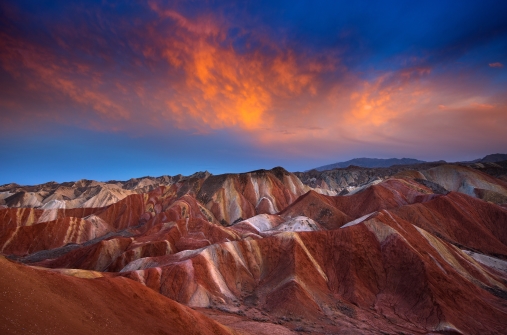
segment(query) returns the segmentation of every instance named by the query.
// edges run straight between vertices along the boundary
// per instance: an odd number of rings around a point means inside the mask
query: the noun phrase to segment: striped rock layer
[[[147,192],[134,192],[114,202],[100,207],[68,208],[57,205],[37,208],[0,208],[0,249],[2,254],[35,268],[0,260],[1,269],[16,272],[27,281],[48,283],[35,291],[42,297],[59,292],[53,281],[62,286],[61,295],[70,290],[94,290],[114,301],[111,308],[126,313],[125,306],[136,305],[141,294],[155,297],[160,305],[149,312],[164,316],[168,309],[176,312],[164,318],[182,318],[181,328],[174,327],[169,333],[193,329],[184,322],[191,321],[220,333],[235,332],[207,318],[205,314],[246,334],[253,329],[266,334],[288,334],[292,332],[368,334],[388,333],[421,334],[504,334],[507,327],[507,207],[502,204],[505,182],[468,167],[445,165],[419,171],[405,170],[395,176],[357,186],[344,196],[330,196],[311,190],[294,175],[280,168],[216,176],[200,174],[161,185],[146,181],[132,181],[128,187],[144,187]],[[4,280],[5,292],[14,292],[16,286]],[[24,314],[17,309],[13,309],[9,320]],[[42,308],[33,312],[42,319]],[[198,310],[188,312],[182,304]],[[98,298],[89,306],[102,304]],[[101,293],[105,286],[111,294]],[[79,181],[83,187],[90,183]]]

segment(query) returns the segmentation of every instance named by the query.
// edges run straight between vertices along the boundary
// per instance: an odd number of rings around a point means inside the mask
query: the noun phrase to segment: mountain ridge
[[[307,172],[312,170],[323,171],[341,168],[355,167],[353,166],[368,168],[386,168],[398,165],[410,165],[427,163],[431,163],[431,162],[410,158],[374,158],[362,157],[360,158],[354,158],[347,161],[334,163],[321,166],[305,171]],[[494,154],[489,154],[483,157],[469,161],[459,161],[454,163],[472,164],[473,163],[493,163],[507,160],[507,154],[496,153]],[[446,161],[441,160],[434,163],[446,163]]]
[[[426,161],[424,161],[412,158],[390,158],[386,159],[378,158],[370,158],[363,157],[359,158],[355,158],[347,161],[334,163],[314,168],[314,170],[321,171],[329,170],[339,168],[346,168],[350,166],[367,167],[371,168],[384,167],[390,167],[394,165],[409,165],[413,164],[426,163]]]

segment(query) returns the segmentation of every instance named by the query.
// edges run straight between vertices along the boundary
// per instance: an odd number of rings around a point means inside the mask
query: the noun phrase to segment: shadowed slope
[[[341,196],[330,196],[319,194],[314,191],[310,191],[279,213],[280,216],[286,219],[296,216],[306,216],[314,220],[327,229],[336,229],[351,221],[383,209],[390,209],[409,204],[428,201],[435,196],[430,189],[411,180],[399,179],[389,179],[378,184],[367,187],[361,191],[351,195]]]
[[[305,216],[311,218],[319,223],[327,229],[335,229],[340,227],[353,219],[351,217],[343,212],[335,206],[335,202],[332,197],[323,195],[313,191],[309,191],[292,204],[279,213],[280,216],[286,219],[298,216]]]
[[[399,207],[390,211],[396,215],[421,228],[454,244],[483,253],[507,258],[507,210],[499,206],[485,202],[462,193],[452,192],[444,196],[439,196],[428,202]]]
[[[389,179],[379,184],[371,186],[358,193],[348,196],[341,196],[333,197],[334,203],[336,207],[354,219],[358,218],[367,214],[384,209],[389,209],[413,203],[428,201],[434,197],[431,190],[426,187],[409,180],[399,179]]]

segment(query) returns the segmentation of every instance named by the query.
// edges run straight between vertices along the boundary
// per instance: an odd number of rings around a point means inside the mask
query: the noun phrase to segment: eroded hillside
[[[0,243],[2,272],[10,274],[2,278],[2,325],[5,334],[22,328],[29,300],[38,306],[29,312],[34,321],[26,324],[26,330],[49,329],[62,331],[76,326],[83,335],[96,331],[98,322],[106,322],[110,328],[135,330],[148,323],[146,331],[201,333],[286,334],[299,332],[365,334],[504,334],[507,326],[507,182],[490,173],[496,163],[468,165],[441,164],[377,169],[350,168],[294,175],[281,168],[239,174],[213,175],[201,173],[186,177],[166,177],[104,183],[90,181],[32,186],[6,185],[2,187],[4,205],[0,210]],[[54,308],[68,316],[63,320],[48,317],[46,310]],[[171,321],[165,324],[149,320],[159,317]],[[70,299],[66,298],[71,291],[81,292]],[[106,303],[109,312],[99,315]]]

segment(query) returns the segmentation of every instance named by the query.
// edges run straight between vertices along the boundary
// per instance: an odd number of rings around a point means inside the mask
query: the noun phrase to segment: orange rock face
[[[394,177],[356,187],[344,196],[323,195],[303,185],[295,176],[280,168],[220,176],[198,175],[163,186],[154,185],[149,181],[135,182],[150,191],[131,195],[105,207],[66,209],[0,208],[0,246],[4,255],[30,265],[47,268],[42,270],[0,259],[0,266],[13,274],[1,282],[10,300],[21,286],[36,295],[36,303],[50,309],[51,298],[57,305],[72,289],[82,291],[57,310],[68,322],[60,321],[63,331],[81,321],[81,316],[106,306],[120,315],[114,322],[123,322],[122,316],[132,312],[137,316],[118,328],[118,332],[129,325],[137,332],[165,331],[169,333],[188,332],[203,326],[203,333],[228,333],[234,331],[206,318],[205,314],[246,334],[250,331],[269,334],[303,331],[319,334],[334,333],[367,334],[389,333],[420,334],[504,334],[507,326],[507,208],[494,203],[500,201],[504,182],[471,169],[449,165],[422,171],[406,171]],[[21,304],[3,317],[19,333]],[[163,328],[159,321],[151,321],[150,317],[174,320],[174,328]],[[140,331],[138,323],[143,317],[153,328]],[[96,329],[95,321],[82,327],[84,334]],[[31,279],[40,283],[31,291],[27,288]],[[48,316],[35,308],[38,321]],[[79,305],[78,301],[88,295],[91,302]],[[154,298],[154,308],[144,304]],[[70,275],[96,279],[73,279]],[[194,312],[182,304],[199,310]],[[495,201],[485,201],[493,196]]]

